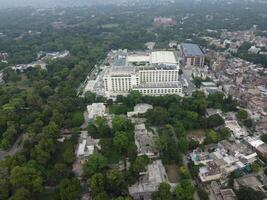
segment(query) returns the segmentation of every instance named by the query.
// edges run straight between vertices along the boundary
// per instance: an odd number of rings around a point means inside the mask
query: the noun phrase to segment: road
[[[16,154],[22,147],[20,144],[21,141],[23,137],[23,135],[20,135],[19,137],[14,144],[9,150],[10,151],[6,151],[0,150],[0,160],[3,160],[5,156],[10,155],[8,156],[12,156]]]

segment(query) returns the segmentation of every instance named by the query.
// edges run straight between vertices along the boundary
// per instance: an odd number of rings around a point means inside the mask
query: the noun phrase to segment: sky
[[[41,7],[45,7],[64,6],[79,6],[86,5],[99,4],[115,2],[124,1],[122,0],[0,0],[0,8],[15,7],[28,6]]]

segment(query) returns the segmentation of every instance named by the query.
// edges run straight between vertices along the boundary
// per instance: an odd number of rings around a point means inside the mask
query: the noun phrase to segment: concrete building
[[[220,184],[216,181],[212,181],[210,185],[210,194],[209,199],[212,200],[237,200],[237,198],[233,190],[231,189],[221,189],[221,188]]]
[[[232,132],[235,138],[239,139],[243,137],[248,136],[248,133],[242,128],[240,126],[236,120],[228,120],[230,121],[225,121],[225,123],[226,127],[230,129]]]
[[[256,175],[252,174],[248,174],[248,175],[243,176],[239,178],[234,179],[234,188],[235,190],[239,190],[242,186],[244,187],[248,187],[253,189],[257,191],[261,191],[265,193],[266,195],[266,190],[264,188],[264,184],[258,179]]]
[[[105,107],[104,103],[94,103],[92,104],[87,106],[88,117],[88,121],[92,121],[93,120],[98,116],[102,117],[105,116],[106,110],[106,105]]]
[[[146,200],[150,200],[151,198],[151,194],[156,191],[157,191],[159,185],[163,182],[168,182],[167,175],[166,171],[163,165],[161,160],[156,160],[152,162],[154,163],[148,165],[147,167],[147,171],[140,177],[139,182],[129,187],[129,194],[134,198],[132,199],[139,200],[141,199]]]
[[[181,46],[181,52],[183,60],[183,62],[184,66],[193,67],[204,67],[204,64],[205,56],[203,52],[198,45],[189,43],[182,43]]]
[[[78,147],[76,153],[77,158],[81,160],[81,162],[82,162],[91,155],[94,154],[94,153],[96,149],[100,149],[100,146],[98,144],[100,140],[98,139],[94,139],[90,136],[88,136],[88,132],[87,131],[83,131],[80,136],[79,141]]]
[[[134,90],[139,92],[145,95],[161,95],[172,94],[183,95],[182,86],[179,81],[179,71],[180,67],[177,58],[177,52],[173,51],[164,51],[142,52],[135,52],[119,51],[115,57],[115,59],[112,65],[108,67],[106,67],[103,79],[106,96],[110,97],[120,95],[128,94],[129,91]]]
[[[156,148],[155,142],[158,137],[159,136],[155,134],[151,131],[148,131],[146,128],[144,123],[140,124],[135,125],[135,131],[134,129],[135,137],[135,143],[137,147],[137,156],[146,155],[150,158],[154,158],[158,157],[158,152]]]
[[[146,113],[149,109],[153,109],[153,106],[149,104],[140,103],[142,104],[138,104],[134,107],[134,111],[128,112],[127,113],[127,117],[131,117],[136,116],[139,114],[143,114]]]

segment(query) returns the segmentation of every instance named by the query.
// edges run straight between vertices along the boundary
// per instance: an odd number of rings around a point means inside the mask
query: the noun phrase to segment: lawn
[[[166,173],[167,171],[168,178],[171,183],[178,183],[180,179],[179,173],[178,170],[178,166],[176,165],[165,165]]]
[[[197,141],[201,143],[203,142],[206,136],[206,130],[204,129],[195,129],[197,130],[193,130],[187,131],[187,135],[192,139]]]

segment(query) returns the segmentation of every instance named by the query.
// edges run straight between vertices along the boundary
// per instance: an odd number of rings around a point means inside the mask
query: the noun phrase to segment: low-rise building
[[[221,188],[220,184],[216,181],[212,181],[210,185],[210,194],[209,199],[212,200],[235,200],[237,199],[236,195],[232,189],[221,189]]]
[[[244,176],[243,176],[239,178],[234,179],[234,188],[235,190],[239,190],[242,186],[244,187],[248,187],[254,189],[254,190],[264,192],[266,195],[266,189],[265,191],[263,183],[259,180],[257,176],[253,174],[249,174]]]
[[[141,123],[143,124],[139,124],[135,125],[135,131],[134,129],[135,137],[135,143],[137,147],[137,152],[138,156],[145,155],[146,155],[150,158],[153,158],[158,157],[158,152],[156,148],[155,141],[158,137],[159,136],[155,134],[151,131],[148,131],[145,126],[145,124]]]
[[[87,106],[88,117],[88,121],[92,121],[93,120],[97,117],[99,116],[101,117],[105,116],[106,110],[106,105],[105,107],[104,103],[94,103],[92,104]]]
[[[244,137],[248,136],[248,133],[242,128],[240,126],[236,120],[228,120],[230,121],[225,121],[225,124],[227,128],[229,128],[232,132],[235,138],[239,139]]]
[[[218,166],[214,161],[210,161],[208,162],[207,162],[205,166],[199,168],[199,177],[202,182],[207,182],[211,181],[218,180],[222,177],[222,170],[221,172],[220,166]]]
[[[139,114],[143,114],[147,112],[149,109],[153,109],[153,106],[149,104],[141,103],[142,104],[138,104],[134,107],[134,111],[128,112],[127,111],[127,116],[130,117],[131,117],[135,116]]]
[[[80,136],[79,141],[78,147],[76,153],[77,158],[81,160],[81,162],[82,162],[87,159],[90,155],[94,154],[94,152],[98,149],[100,149],[100,146],[98,144],[100,140],[98,139],[94,139],[90,136],[88,136],[88,132],[87,131],[83,131]]]
[[[147,166],[147,171],[142,175],[137,183],[129,187],[129,194],[134,198],[132,199],[139,200],[141,199],[146,200],[150,200],[151,198],[151,194],[156,191],[157,191],[159,185],[163,182],[168,182],[167,174],[161,160],[156,160]]]

